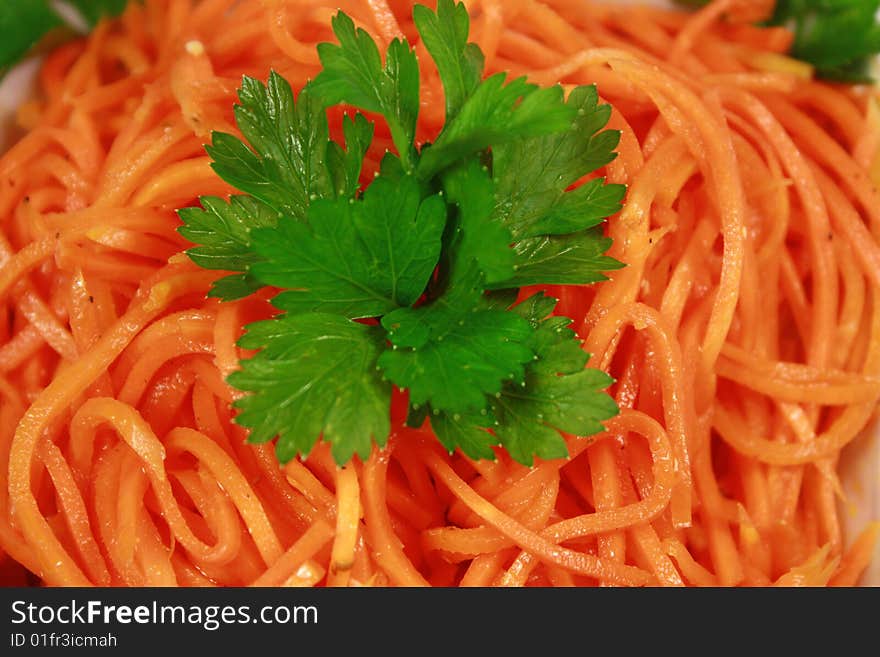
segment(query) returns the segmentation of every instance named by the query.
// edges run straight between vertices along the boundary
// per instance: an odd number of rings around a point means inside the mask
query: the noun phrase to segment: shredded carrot
[[[350,572],[354,565],[355,553],[359,528],[359,521],[361,515],[357,474],[353,467],[338,469],[337,477],[336,532],[331,555],[330,572],[327,583],[331,586],[345,586],[350,578]]]
[[[494,463],[443,452],[430,432],[395,425],[387,447],[337,468],[326,445],[279,468],[271,445],[251,445],[234,419],[235,392],[224,380],[238,366],[242,326],[272,313],[264,295],[222,304],[205,296],[215,275],[188,262],[174,210],[232,190],[213,173],[203,148],[212,130],[235,131],[232,111],[238,79],[278,70],[298,90],[319,71],[315,44],[332,39],[329,21],[339,7],[384,44],[403,35],[419,45],[408,0],[201,0],[145,0],[89,35],[49,53],[40,73],[41,92],[18,112],[24,135],[0,157],[0,560],[11,584],[26,581],[26,570],[47,585],[316,586],[856,585],[877,555],[880,524],[873,522],[857,536],[844,535],[838,456],[870,423],[880,398],[880,124],[876,93],[812,80],[812,68],[787,56],[791,31],[750,25],[773,8],[768,0],[715,0],[696,13],[574,0],[468,0],[473,37],[485,52],[488,73],[505,70],[544,84],[592,84],[613,108],[609,126],[622,131],[618,158],[597,174],[629,187],[625,207],[605,228],[624,267],[596,286],[545,287],[577,330],[593,365],[610,373],[620,414],[596,437],[565,436],[571,457],[523,467],[503,454]],[[421,56],[423,94],[418,138],[433,140],[444,118],[441,81]],[[363,179],[370,180],[381,154],[369,153]],[[376,144],[389,144],[387,129],[379,125]]]

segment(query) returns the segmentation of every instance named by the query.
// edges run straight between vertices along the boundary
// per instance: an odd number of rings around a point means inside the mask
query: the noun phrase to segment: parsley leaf
[[[334,194],[333,183],[325,165],[329,141],[327,120],[321,101],[305,88],[295,103],[291,86],[273,70],[266,85],[255,79],[245,76],[239,94],[240,104],[235,109],[236,122],[251,147],[232,135],[215,132],[207,151],[214,161],[212,165],[219,176],[238,189],[260,200],[278,212],[301,221],[313,196],[325,198]]]
[[[236,422],[251,429],[250,442],[266,442],[279,435],[276,450],[280,462],[286,462],[298,454],[308,455],[320,435],[331,444],[334,457],[340,463],[346,462],[356,453],[363,458],[368,457],[374,441],[381,446],[385,444],[390,430],[389,412],[391,385],[382,381],[375,363],[384,346],[383,331],[378,327],[355,323],[337,315],[309,313],[296,316],[289,315],[249,325],[240,343],[245,348],[261,350],[255,357],[241,361],[242,370],[231,374],[228,381],[238,389],[252,393],[234,402],[239,411]]]
[[[64,33],[63,28],[68,28],[68,33],[73,34],[72,27],[49,0],[4,0],[0,5],[0,34],[4,35],[0,43],[0,77],[11,67],[20,61],[49,33],[55,35]],[[93,27],[104,16],[116,16],[121,14],[127,4],[127,0],[68,0],[68,4],[72,5],[86,22],[89,27]]]
[[[527,364],[523,380],[519,382],[508,381],[490,401],[489,409],[478,413],[456,413],[440,410],[430,404],[426,409],[432,428],[440,441],[450,452],[457,448],[473,459],[494,459],[493,445],[501,444],[515,461],[531,466],[534,456],[546,459],[567,457],[567,445],[558,430],[580,435],[590,435],[603,430],[600,422],[616,415],[617,407],[612,398],[601,391],[613,382],[606,374],[593,369],[584,369],[589,356],[581,347],[569,325],[571,320],[565,317],[550,316],[557,300],[539,293],[512,308],[510,314],[518,314],[534,328],[528,341],[536,356]]]
[[[451,454],[457,448],[471,458],[494,460],[495,456],[492,446],[498,444],[498,439],[488,430],[494,423],[494,417],[488,413],[473,413],[464,415],[457,413],[441,412],[431,413],[431,426],[439,441]]]
[[[524,375],[524,364],[533,359],[533,353],[525,344],[531,332],[528,323],[513,313],[466,305],[467,295],[462,295],[456,304],[449,304],[444,297],[432,305],[418,308],[403,308],[383,316],[382,323],[396,348],[385,351],[379,359],[379,365],[390,380],[400,387],[409,389],[411,404],[431,403],[432,408],[453,412],[479,411],[487,406],[486,396],[499,392],[504,380],[521,381]]]
[[[611,162],[616,156],[615,150],[621,137],[619,131],[601,129],[607,124],[611,111],[610,105],[599,105],[596,86],[578,86],[570,93],[567,104],[575,116],[570,129],[551,135],[505,142],[493,147],[493,172],[497,187],[497,215],[518,239],[547,234],[566,234],[592,227],[620,209],[625,190],[624,185],[604,185],[604,179],[593,180],[572,191],[565,191],[585,175]]]
[[[61,18],[52,10],[47,2],[36,2],[32,0],[6,0],[0,7],[0,32],[4,37],[0,42],[0,72],[20,60],[48,31],[63,25]]]
[[[449,245],[445,248],[455,262],[450,264],[453,274],[453,281],[474,275],[468,270],[473,262],[482,274],[482,282],[488,285],[510,279],[514,273],[514,252],[509,246],[513,240],[511,233],[493,214],[495,200],[494,183],[486,167],[473,157],[468,163],[449,171],[442,179],[447,198],[457,209],[448,230]],[[475,287],[479,281],[473,281]]]
[[[813,65],[817,77],[845,83],[868,83],[873,82],[869,72],[871,58],[880,53],[880,24],[878,20],[879,0],[776,0],[772,16],[765,24],[790,27],[795,35],[790,55]],[[709,0],[676,0],[681,4],[696,6],[707,5]]]
[[[354,119],[346,115],[343,119],[343,132],[347,150],[343,150],[341,146],[333,141],[329,142],[326,162],[337,197],[348,198],[354,197],[360,187],[360,177],[363,160],[373,138],[374,126],[363,115],[358,113]]]
[[[430,403],[433,410],[457,413],[475,412],[488,407],[486,396],[499,392],[505,380],[522,381],[524,364],[533,359],[533,352],[525,344],[531,333],[529,323],[484,299],[483,290],[488,281],[506,278],[513,273],[513,252],[509,247],[511,236],[505,227],[492,217],[494,202],[493,185],[487,169],[474,157],[449,172],[442,178],[447,199],[457,210],[447,229],[446,253],[449,271],[445,280],[438,283],[445,288],[437,300],[418,308],[403,308],[385,315],[381,321],[395,347],[383,354],[378,363],[388,377],[400,387],[409,389],[411,405]]]
[[[613,398],[600,392],[612,383],[611,378],[599,370],[585,369],[575,374],[558,376],[529,372],[522,388],[507,387],[495,402],[492,409],[497,422],[495,432],[501,443],[513,459],[531,466],[533,455],[546,459],[565,458],[568,454],[565,441],[557,430],[565,431],[574,435],[587,436],[603,431],[601,421],[616,416],[618,409]]]
[[[251,147],[232,135],[215,132],[207,149],[213,160],[212,167],[226,182],[251,195],[233,197],[228,204],[217,198],[201,198],[203,209],[185,208],[178,213],[184,224],[178,231],[189,240],[202,245],[188,251],[191,258],[203,268],[240,272],[215,281],[210,296],[231,300],[247,296],[266,284],[255,277],[249,269],[261,260],[251,241],[251,231],[262,228],[275,228],[283,216],[284,222],[304,222],[310,203],[319,198],[351,198],[358,192],[362,162],[373,136],[373,126],[362,114],[343,118],[343,128],[347,150],[330,139],[324,106],[305,88],[296,102],[288,82],[272,70],[267,84],[245,76],[239,93],[240,105],[235,108],[236,121]]]
[[[506,73],[497,73],[484,80],[467,100],[452,120],[446,124],[435,142],[422,151],[418,169],[420,177],[429,178],[457,161],[491,146],[496,146],[512,139],[553,134],[567,129],[576,113],[563,102],[563,91],[559,85],[541,88],[527,82],[523,76],[506,83]]]
[[[571,188],[613,158],[618,134],[603,129],[609,117],[594,88],[577,88],[566,102],[561,87],[543,88],[500,74],[480,82],[483,62],[479,49],[468,41],[469,18],[462,4],[440,0],[437,11],[416,7],[415,24],[437,65],[447,93],[447,122],[434,144],[414,144],[418,102],[418,63],[405,41],[393,41],[384,59],[370,36],[341,12],[332,23],[340,44],[319,46],[324,69],[298,96],[274,72],[266,85],[245,77],[235,117],[247,143],[229,135],[214,135],[210,151],[218,174],[246,194],[229,199],[202,198],[202,207],[181,210],[181,233],[198,244],[188,254],[203,267],[233,272],[216,282],[211,294],[226,299],[241,297],[264,285],[279,289],[272,302],[283,314],[248,327],[240,345],[257,350],[228,381],[247,394],[236,402],[239,423],[249,428],[253,442],[277,439],[276,450],[281,461],[307,454],[322,435],[340,463],[388,440],[392,382],[409,396],[408,424],[422,425],[427,418],[442,445],[475,458],[494,458],[499,443],[520,463],[566,454],[560,431],[595,433],[617,407],[601,390],[611,382],[606,375],[585,368],[587,358],[565,318],[552,316],[556,301],[538,294],[515,306],[520,285],[593,282],[620,264],[604,255],[609,245],[598,224],[619,208],[624,189],[599,179]],[[346,148],[330,140],[325,108],[340,102],[384,115],[400,154],[385,154],[377,177],[361,192],[361,167],[373,137],[373,127],[362,115],[342,119]]]
[[[578,345],[573,331],[567,327],[571,320],[564,317],[540,317],[551,310],[557,301],[538,295],[512,309],[527,318],[536,328],[531,344],[538,357],[529,367],[521,385],[508,385],[493,402],[492,412],[496,420],[495,434],[513,459],[521,463],[532,464],[532,454],[547,459],[567,457],[567,447],[557,429],[577,435],[591,435],[604,430],[600,422],[616,415],[618,410],[613,398],[600,392],[614,381],[604,373],[593,369],[584,369],[588,356]]]
[[[179,210],[178,214],[184,223],[178,230],[183,237],[201,245],[188,250],[189,257],[198,265],[207,269],[241,272],[215,281],[210,295],[226,300],[232,300],[246,296],[258,290],[263,285],[247,273],[249,266],[260,260],[250,245],[250,231],[255,228],[277,226],[278,213],[251,196],[233,196],[228,202],[216,197],[201,197],[202,208],[187,208]]]
[[[880,4],[880,0],[778,0],[771,24],[793,23],[796,36],[791,50],[793,56],[813,64],[819,76],[829,79],[850,82],[869,82],[868,67],[870,57],[880,52],[880,26],[876,18]]]
[[[569,191],[569,187],[590,172],[613,161],[620,134],[616,131],[603,129],[610,115],[610,105],[598,105],[598,96],[595,86],[580,86],[571,91],[567,105],[577,116],[568,130],[553,135],[507,142],[493,148],[493,176],[496,183],[496,200],[495,215],[519,241],[514,246],[514,265],[516,272],[510,279],[493,283],[494,287],[514,287],[536,284],[582,284],[606,279],[602,272],[618,268],[619,262],[604,255],[610,244],[595,227],[608,216],[619,210],[626,190],[624,185],[609,185],[600,177]]]
[[[452,0],[439,0],[436,13],[422,5],[416,5],[413,10],[414,21],[425,45],[435,62],[444,88],[446,107],[446,121],[450,121],[458,112],[480,83],[484,65],[484,57],[478,46],[472,43],[468,43],[469,17],[465,6]]]
[[[116,16],[122,13],[128,3],[128,0],[67,0],[70,4],[74,5],[91,26],[98,23],[100,19],[106,16]]]
[[[350,104],[383,115],[389,126],[394,143],[407,170],[412,168],[415,155],[414,139],[419,107],[419,71],[417,59],[406,41],[393,40],[388,49],[384,66],[378,49],[372,37],[362,28],[356,28],[353,20],[340,11],[331,23],[339,44],[322,43],[318,45],[318,53],[323,69],[310,85],[313,92],[328,104]]]
[[[292,312],[334,312],[349,318],[374,317],[415,302],[422,293],[438,259],[446,216],[445,204],[437,195],[421,200],[419,185],[412,176],[406,176],[395,184],[379,177],[369,186],[362,200],[317,200],[309,207],[307,223],[283,222],[275,229],[256,229],[251,235],[254,250],[262,259],[251,267],[252,274],[264,284],[287,288],[273,301],[279,308]]]
[[[535,237],[523,240],[514,245],[515,272],[512,277],[493,286],[497,288],[544,284],[584,284],[597,282],[607,279],[603,272],[620,268],[622,263],[604,254],[611,245],[611,239],[602,236],[601,230],[597,228],[567,235]]]

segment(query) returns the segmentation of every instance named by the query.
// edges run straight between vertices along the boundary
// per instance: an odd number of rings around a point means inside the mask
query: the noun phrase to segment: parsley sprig
[[[880,53],[880,21],[878,15],[880,0],[776,0],[771,15],[763,24],[774,26],[787,26],[793,31],[794,39],[791,49],[791,56],[811,64],[818,78],[845,83],[869,83],[873,81],[870,72],[870,61]],[[676,0],[683,5],[700,6],[708,4],[709,0]]]
[[[417,5],[413,16],[422,41],[437,66],[446,95],[446,123],[432,144],[415,143],[419,103],[419,65],[407,40],[393,40],[383,58],[371,36],[340,11],[332,22],[339,43],[318,46],[323,71],[295,97],[289,83],[272,71],[267,84],[245,77],[234,114],[245,141],[217,132],[208,148],[216,173],[243,193],[229,199],[201,198],[201,207],[180,210],[181,234],[197,244],[188,254],[200,266],[227,272],[209,293],[225,301],[240,298],[268,285],[280,289],[272,301],[281,314],[247,326],[240,346],[256,351],[228,381],[246,394],[236,402],[238,423],[249,428],[251,442],[276,441],[280,461],[307,455],[322,437],[340,464],[386,443],[390,432],[390,403],[394,385],[409,394],[408,424],[418,426],[427,420],[443,446],[475,458],[494,458],[499,443],[521,464],[568,454],[560,431],[590,436],[618,409],[604,390],[612,379],[586,366],[587,358],[567,318],[552,315],[557,301],[539,292],[516,305],[522,285],[594,283],[620,264],[604,254],[611,242],[602,236],[600,223],[619,209],[626,189],[597,178],[576,186],[584,177],[613,160],[620,133],[604,129],[610,114],[592,86],[578,87],[566,99],[560,86],[544,88],[499,73],[483,79],[483,53],[468,39],[469,17],[463,4],[440,0],[436,11]],[[363,191],[360,184],[362,162],[373,137],[373,126],[360,112],[344,118],[344,145],[330,139],[326,109],[340,103],[383,116],[397,152],[384,155],[378,175]]]
[[[818,76],[831,80],[854,83],[871,81],[869,70],[870,59],[880,52],[880,24],[877,19],[880,0],[777,0],[774,13],[769,22],[773,25],[793,25],[795,38],[792,48],[792,55],[814,65]]]
[[[55,3],[48,0],[1,0],[0,5],[0,33],[3,37],[0,41],[0,77],[23,58],[48,34],[70,32],[72,27],[94,27],[104,16],[116,16],[122,13],[128,0],[59,0]],[[84,25],[71,26],[66,14],[58,9],[59,5],[68,5],[68,13],[72,9]]]

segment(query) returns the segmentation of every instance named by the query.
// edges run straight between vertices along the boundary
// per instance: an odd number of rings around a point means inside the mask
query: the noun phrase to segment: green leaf
[[[793,30],[795,38],[791,51],[792,56],[807,62],[813,66],[817,77],[847,83],[872,83],[869,73],[871,58],[880,53],[880,25],[878,21],[879,0],[776,0],[774,7],[774,14],[766,23],[770,25],[783,25]],[[696,6],[708,5],[708,0],[676,0],[681,4]]]
[[[372,37],[360,27],[356,29],[353,20],[340,11],[333,19],[332,26],[340,45],[322,43],[317,46],[323,69],[311,84],[311,90],[327,104],[348,104],[383,115],[389,126],[394,143],[407,170],[412,168],[415,155],[414,139],[419,107],[419,70],[417,58],[406,41],[393,40],[388,49],[384,66],[378,49]]]
[[[505,381],[520,382],[523,378],[525,364],[533,359],[533,353],[526,344],[532,330],[527,322],[514,313],[481,307],[479,297],[469,300],[468,295],[463,294],[451,304],[449,297],[442,297],[430,305],[417,308],[402,308],[383,316],[382,323],[395,347],[382,353],[378,363],[387,377],[400,387],[409,389],[411,403],[420,405],[428,403],[436,410],[462,413],[477,412],[487,407],[486,395],[498,393]]]
[[[315,201],[308,211],[308,223],[283,222],[275,229],[254,230],[251,235],[254,251],[263,259],[251,267],[251,272],[264,284],[287,288],[273,302],[280,308],[295,313],[314,311],[337,313],[349,318],[374,317],[415,302],[422,293],[439,257],[441,239],[446,217],[446,208],[441,198],[435,195],[421,201],[419,185],[411,175],[395,184],[380,177],[373,181],[360,201]]]
[[[458,112],[480,83],[484,65],[484,57],[478,46],[467,41],[469,30],[469,17],[465,4],[451,0],[439,0],[436,13],[422,5],[416,5],[413,10],[413,18],[422,40],[435,62],[444,88],[446,107],[446,122],[450,121]]]
[[[247,273],[243,273],[225,276],[214,281],[207,297],[217,298],[223,301],[232,301],[246,297],[254,293],[264,286],[251,275]]]
[[[612,239],[603,237],[601,232],[598,228],[567,235],[536,237],[520,241],[514,247],[514,259],[515,275],[509,279],[496,283],[492,287],[498,288],[517,287],[532,285],[582,285],[606,280],[605,272],[617,269],[623,266],[620,262],[604,254],[610,246]]]
[[[431,402],[429,415],[433,431],[448,451],[459,449],[472,458],[494,458],[493,445],[501,443],[514,460],[530,466],[535,456],[546,459],[567,457],[567,446],[559,430],[579,435],[590,435],[603,430],[601,422],[617,414],[618,410],[612,398],[601,391],[613,381],[605,374],[596,370],[584,369],[589,356],[582,348],[569,326],[572,320],[565,317],[549,316],[557,301],[539,292],[510,309],[507,315],[519,315],[532,329],[525,341],[535,356],[525,365],[525,375],[521,381],[506,381],[498,394],[486,396],[490,406],[481,412],[440,410]]]
[[[443,178],[443,185],[448,199],[457,209],[455,220],[447,227],[449,236],[447,249],[450,253],[453,286],[468,273],[469,262],[475,262],[482,274],[482,283],[491,284],[511,278],[514,273],[514,253],[510,246],[513,240],[510,231],[493,216],[494,204],[494,184],[486,166],[481,165],[475,157],[467,163],[450,171]]]
[[[528,321],[534,328],[538,328],[544,319],[553,312],[558,302],[558,300],[542,292],[538,292],[510,308],[512,312],[515,312]]]
[[[517,138],[542,136],[563,132],[569,128],[576,112],[563,102],[563,92],[559,85],[543,88],[527,83],[524,77],[517,78],[505,84],[506,74],[498,73],[483,81],[465,102],[456,116],[446,124],[434,144],[423,149],[419,163],[419,176],[427,179],[454,163],[491,146],[495,148],[499,145]]]
[[[48,31],[63,25],[63,21],[50,7],[48,2],[39,0],[4,0],[0,7],[0,33],[3,37],[0,41],[0,72],[18,62]]]
[[[495,434],[513,459],[526,465],[532,465],[534,455],[546,459],[567,457],[567,446],[557,430],[584,436],[603,431],[601,422],[618,414],[617,405],[611,397],[601,392],[613,382],[609,376],[598,370],[584,368],[588,358],[568,325],[572,322],[569,318],[551,316],[538,322],[539,318],[552,310],[555,300],[539,295],[535,295],[512,309],[538,325],[530,344],[538,358],[529,364],[524,381],[519,385],[506,385],[500,396],[493,400],[492,412],[496,419]]]
[[[214,132],[211,146],[206,148],[214,161],[212,165],[217,174],[232,186],[259,199],[278,212],[300,221],[304,220],[307,208],[313,198],[333,197],[333,183],[325,165],[328,145],[328,127],[323,105],[305,88],[295,103],[289,83],[272,70],[267,85],[245,75],[239,94],[240,104],[235,109],[236,122],[251,148],[233,135]]]
[[[380,327],[362,325],[334,315],[311,313],[296,316],[286,316],[250,325],[240,344],[247,349],[262,349],[255,357],[241,361],[242,369],[230,375],[229,382],[237,388],[251,393],[234,403],[240,411],[236,418],[237,423],[250,429],[249,441],[257,443],[269,441],[277,436],[276,452],[280,461],[285,463],[299,454],[307,456],[320,436],[331,445],[334,457],[339,464],[348,461],[355,453],[365,459],[369,456],[373,441],[384,446],[390,431],[389,409],[391,385],[381,380],[375,363],[385,344]]]
[[[531,337],[529,345],[538,358],[529,365],[529,370],[533,373],[554,375],[559,374],[572,374],[583,370],[590,356],[582,348],[576,334],[570,327],[572,319],[562,316],[550,316],[558,301],[540,292],[513,307],[512,311],[521,315],[536,329]]]
[[[496,184],[496,214],[517,239],[542,235],[573,233],[599,224],[602,220],[620,209],[625,190],[624,185],[604,185],[604,179],[593,180],[572,191],[565,191],[584,176],[612,161],[620,138],[619,131],[602,130],[610,117],[610,105],[598,105],[598,96],[595,86],[579,86],[570,93],[567,105],[576,116],[567,131],[547,136],[509,141],[493,147],[493,173]]]
[[[523,387],[506,387],[499,398],[494,401],[492,410],[498,422],[495,432],[502,444],[515,461],[532,466],[534,456],[546,459],[565,458],[568,454],[566,445],[557,429],[576,435],[587,436],[603,431],[601,422],[615,416],[619,411],[612,398],[600,392],[613,382],[605,373],[592,369],[586,369],[575,374],[557,376],[528,373]]]
[[[609,216],[619,211],[622,207],[622,202],[626,192],[626,186],[617,184],[605,184],[605,178],[598,178],[587,182],[572,191],[559,194],[540,215],[531,217],[532,222],[528,229],[518,233],[522,238],[546,235],[559,235],[577,232],[593,227],[601,223]],[[527,203],[533,207],[548,199],[540,199],[540,195],[536,195],[534,203]]]
[[[407,424],[421,427],[427,418],[442,445],[475,458],[493,458],[500,443],[520,462],[566,455],[560,430],[591,434],[618,409],[602,389],[611,382],[603,373],[584,369],[588,359],[567,318],[552,316],[556,301],[539,293],[516,305],[521,285],[593,282],[620,264],[604,255],[610,243],[598,225],[620,205],[624,190],[599,179],[573,186],[612,159],[619,134],[605,130],[609,109],[599,106],[595,88],[578,88],[565,100],[560,86],[540,89],[521,78],[510,81],[502,73],[480,83],[482,56],[467,40],[469,19],[462,4],[440,0],[437,11],[415,9],[417,27],[436,62],[447,94],[447,122],[436,142],[417,153],[413,139],[419,106],[417,61],[405,41],[393,41],[383,59],[374,41],[341,12],[333,21],[338,43],[318,47],[324,69],[296,100],[290,87],[273,73],[266,86],[246,77],[235,117],[248,144],[229,135],[216,134],[210,151],[219,173],[249,196],[203,200],[203,208],[182,210],[183,234],[199,244],[190,253],[200,266],[232,272],[215,284],[212,295],[236,299],[263,285],[281,288],[272,303],[288,314],[250,326],[240,345],[257,351],[229,381],[248,395],[237,402],[239,423],[251,429],[253,441],[267,441],[279,436],[277,451],[282,461],[308,453],[322,434],[340,463],[388,440],[391,383],[409,395]],[[400,154],[385,153],[377,176],[361,194],[361,168],[373,135],[373,126],[361,115],[343,118],[344,147],[329,140],[325,107],[341,102],[384,115]]]
[[[604,272],[621,267],[617,261],[604,255],[611,243],[595,228],[606,217],[620,209],[626,187],[619,185],[606,185],[603,178],[590,181],[571,191],[565,191],[583,176],[613,160],[619,139],[618,131],[602,130],[610,115],[610,106],[599,106],[595,86],[581,86],[571,92],[567,105],[576,111],[576,118],[568,131],[551,136],[510,142],[493,149],[493,167],[496,184],[496,216],[510,228],[514,236],[522,239],[514,246],[516,274],[509,279],[492,284],[496,287],[512,287],[536,284],[584,284],[605,280]]]
[[[498,444],[498,439],[487,429],[493,425],[493,417],[487,413],[483,414],[478,413],[462,415],[457,413],[439,412],[431,413],[431,427],[437,437],[447,450],[451,453],[457,448],[472,459],[482,459],[495,460],[495,454],[491,447]]]
[[[205,269],[239,272],[243,273],[215,281],[210,294],[227,301],[247,296],[262,286],[252,277],[245,274],[250,266],[260,259],[250,245],[250,231],[255,228],[277,226],[278,213],[259,201],[249,196],[232,196],[228,202],[216,197],[201,197],[202,208],[187,208],[179,210],[178,214],[184,224],[177,230],[183,237],[199,245],[186,251],[190,258],[197,264]]]
[[[792,55],[813,64],[820,76],[831,79],[851,79],[861,73],[866,79],[870,57],[880,52],[880,26],[876,21],[880,0],[824,0],[817,2],[793,1],[779,3],[775,20],[793,19],[795,24],[795,39],[792,49]]]
[[[360,176],[364,158],[373,138],[373,125],[362,114],[358,113],[353,120],[347,114],[343,119],[343,131],[347,150],[343,150],[336,142],[330,141],[328,145],[327,164],[337,197],[344,198],[353,198],[360,188]]]
[[[74,28],[79,26],[68,23],[66,18],[56,10],[56,6],[48,0],[3,0],[0,4],[0,34],[3,38],[0,42],[0,77],[10,68],[16,64],[50,33],[54,37],[75,36]],[[91,28],[102,18],[106,16],[112,17],[121,14],[127,5],[127,0],[67,0],[68,4],[73,6]]]
[[[128,0],[67,0],[70,4],[74,5],[83,17],[93,26],[98,23],[100,19],[106,16],[118,16],[123,12],[128,3]]]
[[[358,192],[362,161],[372,139],[372,125],[361,114],[343,120],[347,150],[330,140],[323,104],[304,88],[296,101],[288,83],[273,70],[266,85],[252,78],[244,77],[239,94],[240,104],[235,110],[237,123],[251,147],[232,135],[214,132],[212,145],[206,148],[214,161],[212,165],[220,177],[251,196],[234,197],[228,207],[219,199],[203,199],[204,211],[185,209],[180,214],[184,224],[180,233],[200,246],[188,251],[191,258],[204,268],[242,272],[215,282],[210,294],[226,301],[246,296],[264,285],[248,270],[260,259],[251,243],[250,230],[275,228],[282,216],[285,224],[305,220],[309,205],[319,198],[351,198]]]
[[[426,405],[421,405],[415,406],[409,403],[407,411],[407,416],[405,422],[405,426],[413,428],[420,428],[424,423],[427,417],[430,408]]]

